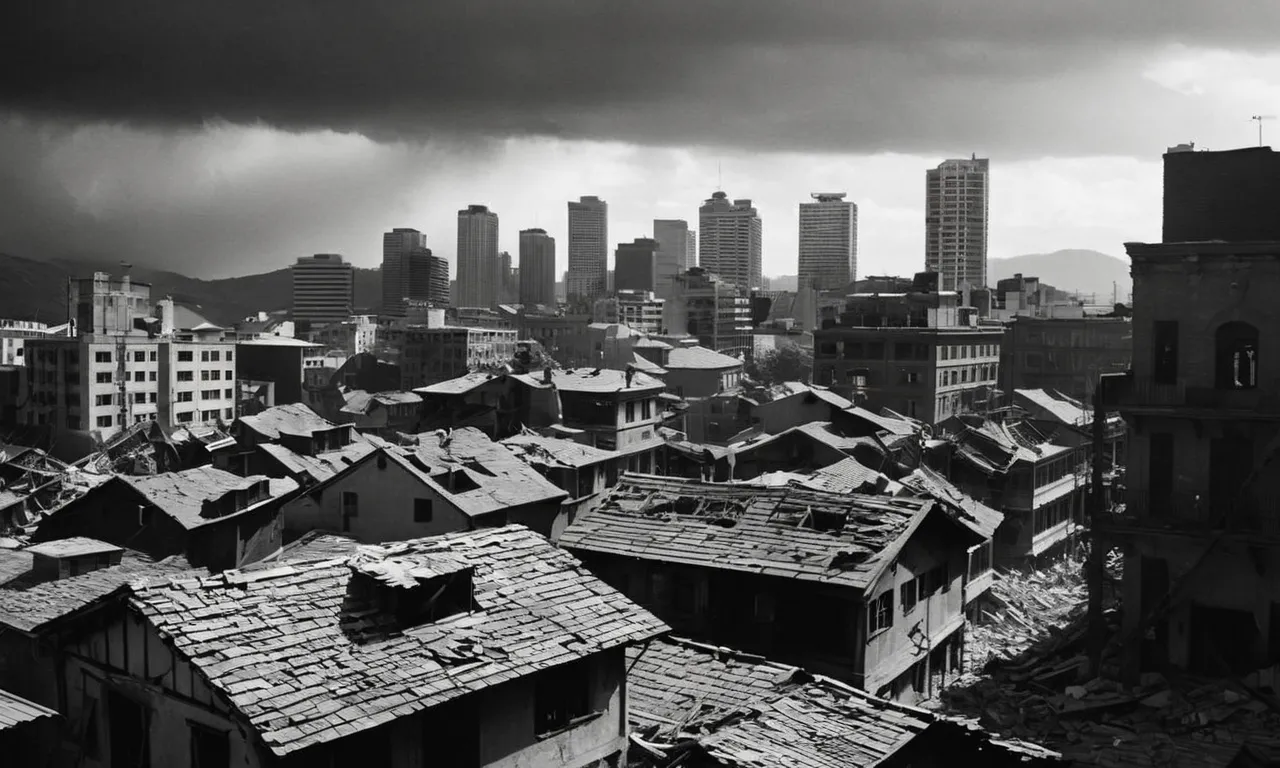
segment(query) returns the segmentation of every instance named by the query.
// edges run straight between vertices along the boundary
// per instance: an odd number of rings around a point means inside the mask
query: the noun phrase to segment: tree
[[[810,351],[796,345],[787,345],[780,348],[767,351],[754,357],[753,361],[747,364],[744,369],[747,376],[767,386],[789,381],[809,382],[813,367],[813,357]]]

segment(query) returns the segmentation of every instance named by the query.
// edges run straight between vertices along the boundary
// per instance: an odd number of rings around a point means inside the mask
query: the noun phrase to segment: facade
[[[762,285],[762,222],[750,199],[729,200],[724,192],[717,191],[699,207],[699,267],[734,285],[744,295]]]
[[[24,362],[24,342],[28,339],[40,339],[52,336],[66,336],[71,326],[67,324],[61,326],[51,327],[44,323],[35,321],[0,319],[0,366],[22,366]]]
[[[657,263],[659,246],[658,241],[648,238],[637,238],[631,243],[619,243],[615,255],[615,275],[610,294],[625,290],[629,291],[652,292],[656,290],[658,279],[658,270]]]
[[[408,391],[418,387],[451,379],[471,371],[498,368],[511,362],[516,350],[517,332],[513,330],[484,328],[408,326],[389,332],[389,343],[396,349],[395,360],[400,367],[402,376],[400,389]]]
[[[379,343],[378,335],[379,327],[377,315],[354,315],[339,322],[326,325],[313,330],[310,334],[310,340],[328,350],[338,351],[348,357],[375,351]]]
[[[663,382],[644,373],[603,368],[591,370],[584,369],[523,374],[510,377],[532,390],[554,390],[558,396],[560,411],[558,421],[567,436],[593,447],[617,452],[634,467],[652,467],[653,453],[664,443],[656,431],[664,417]]]
[[[390,316],[404,316],[406,301],[425,301],[442,308],[449,304],[449,267],[446,260],[433,254],[426,246],[426,236],[415,228],[397,228],[383,235],[382,286],[382,314]]]
[[[487,206],[474,204],[458,212],[457,257],[457,306],[462,307],[489,308],[496,304],[498,296],[498,246],[499,222],[497,214],[489,210]]]
[[[595,323],[622,324],[641,334],[659,334],[663,332],[663,317],[665,301],[651,292],[632,290],[618,290],[615,295],[595,302],[593,309],[593,318]]]
[[[837,324],[814,331],[814,383],[826,386],[873,410],[886,408],[933,425],[957,413],[980,411],[997,406],[993,393],[998,381],[1002,326],[978,325],[974,313],[959,305],[959,296],[953,292],[937,292],[923,289],[898,294],[854,294]]]
[[[306,382],[308,370],[324,367],[324,347],[318,344],[285,337],[265,337],[240,342],[235,346],[238,359],[238,380],[245,382],[271,382],[273,386],[273,401],[265,404],[272,405],[306,401]]]
[[[557,302],[555,291],[556,278],[555,259],[555,240],[541,228],[521,230],[519,237],[519,303],[526,306],[544,305],[555,306]]]
[[[845,291],[849,285],[857,279],[857,204],[844,201],[845,193],[812,193],[815,202],[799,204],[799,247],[798,252],[799,286],[824,291]]]
[[[926,186],[926,253],[925,268],[940,275],[940,289],[959,290],[964,287],[982,288],[987,286],[988,215],[989,201],[989,160],[975,157],[968,159],[950,159],[927,171]]]
[[[578,202],[569,201],[568,206],[568,256],[567,291],[569,298],[591,301],[607,294],[608,218],[608,203],[595,196],[582,196]]]
[[[351,315],[354,309],[354,267],[337,254],[318,254],[308,257],[299,257],[292,269],[293,294],[292,317],[295,323],[318,325],[342,321]]]
[[[731,283],[719,278],[706,268],[696,267],[675,278],[672,297],[664,303],[664,327],[669,335],[687,334],[696,338],[700,345],[731,356],[749,358],[754,350],[750,296]]]
[[[656,284],[654,290],[660,298],[670,298],[672,289],[672,284],[676,276],[684,273],[689,269],[697,266],[696,233],[690,230],[687,221],[680,219],[655,219],[653,223],[653,239],[658,242]]]
[[[1269,147],[1252,147],[1226,151],[1195,151],[1193,146],[1172,147],[1164,156],[1163,175],[1163,241],[1167,243],[1216,240],[1240,242],[1249,241],[1280,241],[1280,225],[1274,215],[1280,196],[1280,156]]]
[[[1000,388],[1007,396],[1019,389],[1052,389],[1086,402],[1091,398],[1101,375],[1109,373],[1122,373],[1130,368],[1133,358],[1133,323],[1127,318],[1082,317],[1078,318],[1050,318],[1016,317],[1005,325],[1000,354]]]
[[[715,645],[730,645],[782,662],[798,664],[876,695],[913,703],[936,695],[941,685],[957,676],[963,668],[963,595],[968,547],[979,542],[977,535],[936,506],[931,500],[823,492],[810,489],[712,483],[628,474],[568,527],[559,543],[603,579],[654,613],[684,637]]]

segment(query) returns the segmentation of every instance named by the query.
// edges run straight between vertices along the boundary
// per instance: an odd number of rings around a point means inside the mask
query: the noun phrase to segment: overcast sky
[[[540,225],[556,237],[563,270],[567,200],[594,193],[610,202],[609,236],[615,243],[650,234],[652,218],[696,218],[697,205],[717,188],[755,201],[763,219],[765,274],[795,273],[797,205],[813,191],[847,191],[860,208],[860,273],[908,273],[923,267],[924,171],[947,157],[984,155],[992,159],[991,256],[1088,247],[1121,256],[1123,241],[1159,238],[1161,152],[1184,140],[1216,150],[1256,144],[1255,114],[1280,114],[1280,3],[1270,0],[790,0],[462,0],[221,2],[15,0],[0,33],[0,251],[36,258],[71,256],[132,260],[206,278],[273,270],[314,252],[341,252],[360,267],[379,263],[381,232],[397,225],[422,229],[436,253],[454,259],[457,209],[484,202],[501,216],[501,247],[516,253],[519,229]],[[1280,143],[1280,120],[1266,125]]]

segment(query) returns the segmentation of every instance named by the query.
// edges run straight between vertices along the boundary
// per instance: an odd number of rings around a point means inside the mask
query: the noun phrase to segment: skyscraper
[[[725,192],[717,191],[699,208],[700,222],[699,266],[738,287],[744,294],[762,283],[762,222],[750,199],[729,200]]]
[[[346,320],[354,311],[354,273],[352,265],[344,262],[343,258],[336,254],[317,254],[309,257],[299,257],[292,269],[293,299],[292,318],[296,322],[318,325]]]
[[[474,204],[458,213],[457,263],[458,267],[457,278],[458,307],[491,308],[497,301],[497,286],[495,282],[498,271],[498,215],[489,210],[487,206]]]
[[[802,203],[799,208],[799,239],[798,250],[799,286],[825,290],[843,290],[857,278],[857,207],[855,203],[845,201],[845,193],[814,193],[810,196],[817,202]]]
[[[950,159],[927,171],[926,226],[926,270],[939,272],[940,290],[957,290],[966,284],[976,288],[987,287],[988,210],[989,190],[989,159],[974,156],[970,159]]]
[[[424,234],[413,228],[397,228],[383,235],[382,288],[382,314],[403,317],[407,301],[427,301],[441,307],[449,305],[449,267],[446,260],[433,254],[426,246]]]
[[[661,297],[665,298],[671,295],[673,278],[690,268],[697,265],[696,240],[695,233],[689,230],[687,221],[680,219],[655,219],[653,223],[653,239],[658,242],[656,286],[653,290]]]
[[[595,196],[582,196],[579,202],[568,202],[568,261],[569,271],[567,291],[570,298],[577,297],[592,300],[605,295],[607,287],[608,215],[608,203]]]
[[[519,302],[527,306],[542,304],[554,306],[556,301],[555,242],[542,228],[521,230],[519,237]]]
[[[631,243],[619,243],[615,253],[615,268],[614,291],[630,291],[653,292],[658,272],[657,265],[658,241],[648,238],[637,238]]]

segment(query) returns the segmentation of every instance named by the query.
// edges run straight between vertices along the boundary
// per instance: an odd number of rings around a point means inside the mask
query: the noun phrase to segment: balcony
[[[1196,534],[1215,533],[1240,534],[1280,538],[1280,498],[1245,498],[1211,501],[1209,492],[1205,490],[1198,493],[1175,493],[1166,501],[1155,501],[1148,491],[1130,489],[1126,495],[1124,509],[1103,518],[1107,528],[1118,529],[1167,530]]]
[[[1220,389],[1202,386],[1189,386],[1184,383],[1166,384],[1157,382],[1150,377],[1116,376],[1108,384],[1112,389],[1107,399],[1121,410],[1134,412],[1178,410],[1187,411],[1189,415],[1214,416],[1280,418],[1280,380],[1260,383],[1258,387],[1249,389]]]

